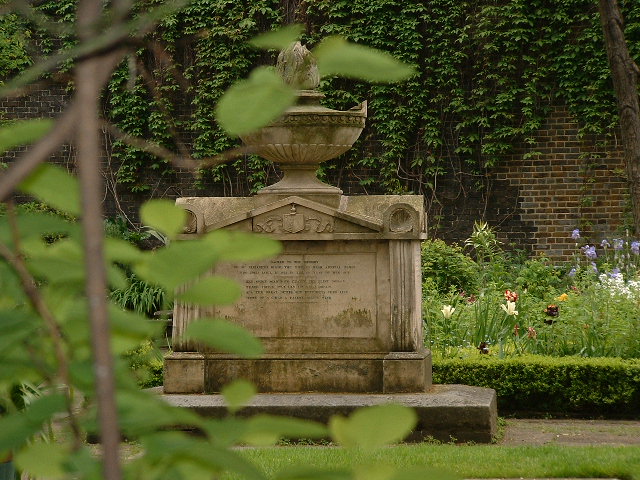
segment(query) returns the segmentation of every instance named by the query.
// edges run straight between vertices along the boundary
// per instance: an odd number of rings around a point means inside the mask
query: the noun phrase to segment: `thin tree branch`
[[[104,254],[104,229],[101,193],[103,189],[100,164],[101,151],[99,133],[99,103],[100,93],[108,75],[102,80],[101,75],[103,58],[96,56],[80,60],[75,69],[76,86],[75,99],[81,107],[78,112],[76,131],[77,161],[82,201],[86,287],[93,354],[99,429],[103,451],[102,462],[104,479],[109,480],[121,480],[122,470],[119,457],[120,431],[119,431],[113,358],[110,343],[111,336],[107,302],[107,284]],[[83,43],[90,43],[96,36],[103,9],[101,0],[80,0],[77,9],[77,22],[78,38]],[[107,54],[114,60],[120,60],[121,56]],[[115,25],[115,30],[122,25]]]
[[[243,146],[229,150],[218,155],[201,159],[196,159],[191,156],[182,156],[175,153],[156,143],[128,134],[109,122],[103,120],[102,125],[105,130],[115,138],[123,143],[148,153],[152,154],[169,162],[177,168],[192,170],[202,168],[206,168],[222,164],[232,159],[255,152],[255,148],[251,147]]]

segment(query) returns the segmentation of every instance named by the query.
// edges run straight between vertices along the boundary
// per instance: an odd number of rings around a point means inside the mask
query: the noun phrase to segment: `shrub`
[[[443,240],[429,240],[422,243],[422,271],[423,281],[433,286],[434,289],[443,294],[452,290],[470,292],[477,292],[479,285],[479,268],[475,261],[463,253],[461,247],[456,244],[448,245]]]
[[[586,358],[572,357],[556,358],[530,355],[503,359],[481,355],[474,358],[437,360],[433,367],[433,383],[464,384],[496,389],[498,399],[498,408],[501,414],[516,414],[521,415],[550,414],[557,415],[631,417],[640,415],[640,359],[626,360],[614,358]]]
[[[563,284],[561,269],[554,266],[548,258],[544,257],[539,257],[527,260],[517,274],[516,283],[522,290],[526,289],[528,293],[538,298],[543,299],[548,297],[557,293],[557,291]]]

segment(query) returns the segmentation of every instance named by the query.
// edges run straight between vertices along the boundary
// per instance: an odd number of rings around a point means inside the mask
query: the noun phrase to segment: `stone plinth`
[[[216,394],[226,383],[239,378],[250,380],[260,392],[241,414],[271,413],[327,422],[333,414],[347,415],[357,408],[385,403],[397,403],[415,408],[420,421],[410,440],[432,437],[442,440],[489,442],[496,433],[496,394],[490,389],[461,386],[432,386],[431,353],[424,348],[421,308],[421,272],[420,241],[426,237],[423,204],[421,196],[382,196],[346,197],[326,188],[318,193],[288,194],[285,190],[267,191],[250,198],[181,198],[177,202],[191,214],[187,238],[220,228],[266,235],[282,241],[283,251],[277,258],[259,262],[218,264],[211,273],[236,279],[243,288],[243,296],[235,305],[207,308],[176,304],[173,319],[173,353],[165,358],[164,398],[172,404],[192,409],[203,415],[221,417],[228,415],[222,397]],[[249,329],[265,346],[265,354],[259,359],[245,359],[213,350],[180,338],[189,323],[203,317],[223,317]]]
[[[407,441],[421,441],[431,437],[441,441],[478,442],[489,443],[497,433],[497,412],[495,390],[461,385],[434,385],[428,393],[382,394],[285,394],[259,394],[238,414],[250,416],[260,413],[289,416],[327,423],[332,415],[348,415],[358,408],[389,403],[401,404],[413,408],[418,416],[418,424]],[[187,408],[203,416],[221,418],[229,415],[221,395],[166,395],[162,397],[172,405]]]
[[[166,358],[165,389],[166,393],[214,393],[234,378],[245,378],[256,384],[260,392],[426,392],[431,385],[431,354],[424,349],[421,310],[420,241],[425,237],[424,214],[421,196],[385,196],[349,197],[260,195],[252,198],[182,198],[177,202],[191,213],[189,236],[217,229],[226,229],[260,233],[282,241],[284,251],[276,258],[260,262],[219,264],[212,273],[237,279],[243,289],[243,297],[235,305],[206,309],[177,304],[174,311],[174,353]],[[260,359],[246,360],[204,348],[180,337],[189,323],[203,316],[222,317],[244,326],[262,341],[266,354]]]

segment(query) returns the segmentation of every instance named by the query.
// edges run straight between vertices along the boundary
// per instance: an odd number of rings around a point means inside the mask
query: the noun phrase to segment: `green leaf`
[[[359,447],[365,449],[372,449],[401,440],[412,431],[417,422],[417,415],[413,409],[395,404],[387,404],[359,409],[348,418],[337,416],[332,417],[329,423],[329,428],[334,439],[345,447]]]
[[[253,71],[248,79],[236,83],[225,92],[218,104],[216,110],[216,118],[223,129],[233,136],[243,135],[256,130],[268,124],[278,118],[295,101],[295,93],[293,89],[284,84],[281,78],[273,71],[266,67],[259,67]]]
[[[22,182],[20,188],[23,192],[31,195],[50,206],[76,216],[80,215],[80,191],[77,179],[61,168],[50,164],[42,164],[27,179]]]
[[[139,261],[144,257],[140,250],[125,240],[113,238],[105,238],[105,256],[109,261],[124,264],[132,264]]]
[[[284,49],[297,40],[298,40],[305,28],[299,24],[291,24],[276,30],[264,33],[253,38],[249,43],[257,48],[266,49],[276,49],[280,50]]]
[[[226,277],[214,276],[208,276],[191,286],[184,292],[176,295],[179,300],[186,303],[203,306],[214,305],[227,305],[232,304],[240,298],[242,290],[239,284],[235,281]]]
[[[172,295],[176,288],[186,284],[212,268],[219,254],[202,240],[175,241],[167,246],[150,252],[143,252],[141,259],[134,267],[134,272],[143,279],[150,283],[158,285],[166,289],[168,295]]]
[[[31,477],[52,479],[63,478],[67,475],[64,467],[67,457],[70,452],[70,447],[66,444],[37,441],[28,445],[15,455],[15,463],[18,468],[26,473]]]
[[[172,466],[188,463],[196,463],[214,470],[209,472],[209,474],[224,470],[238,472],[242,478],[249,480],[266,480],[266,476],[250,462],[235,452],[218,447],[207,441],[179,432],[160,432],[140,439],[147,453],[147,458],[142,459],[164,467],[168,462]],[[159,478],[172,478],[163,475]]]
[[[157,396],[141,391],[121,391],[118,394],[117,402],[121,425],[126,434],[134,436],[153,432],[159,429],[175,426],[188,427],[198,427],[202,422],[202,417],[188,410],[171,406]]]
[[[218,253],[219,260],[232,261],[255,261],[277,256],[282,250],[282,246],[280,242],[261,235],[242,232],[237,232],[222,230],[217,230],[206,235],[203,241]]]
[[[238,379],[229,384],[224,386],[221,391],[230,412],[235,413],[249,402],[257,393],[256,387],[249,381],[242,379]]]
[[[320,438],[324,438],[328,437],[328,430],[324,425],[312,421],[293,418],[281,417],[262,414],[253,416],[247,421],[246,430],[241,438],[248,443],[258,446],[265,446],[274,444],[282,438],[303,439]]]
[[[240,355],[244,357],[259,357],[263,352],[263,348],[259,340],[249,333],[246,329],[238,325],[222,319],[202,319],[189,324],[186,330],[185,335],[187,338],[202,342],[212,347],[223,351]]]
[[[368,47],[347,42],[344,38],[337,36],[331,36],[322,41],[313,51],[317,59],[319,71],[322,76],[337,75],[374,82],[395,82],[407,79],[415,73],[414,68],[395,59],[388,53]]]
[[[17,227],[20,238],[22,239],[34,237],[40,238],[46,235],[64,235],[77,236],[80,231],[79,224],[70,222],[50,213],[32,212],[28,213],[21,213],[17,215]],[[5,216],[0,223],[0,241],[8,245],[12,245],[13,241],[10,227]]]
[[[27,410],[5,417],[0,418],[0,455],[21,446],[32,436],[40,431],[44,422],[50,420],[55,413],[62,411],[65,407],[65,400],[63,396],[59,394],[44,396],[37,399],[31,404]]]
[[[176,206],[174,202],[163,199],[156,199],[145,202],[140,209],[140,215],[142,223],[146,226],[150,226],[166,235],[170,238],[175,238],[176,235],[182,233],[187,220],[187,212],[182,208]]]
[[[109,304],[109,313],[112,330],[112,348],[116,354],[121,354],[132,350],[138,347],[144,341],[158,336],[161,328],[158,322],[154,322],[142,315],[126,310],[124,310],[113,304]]]
[[[0,154],[4,152],[18,146],[30,144],[38,140],[50,131],[54,124],[53,119],[31,119],[27,120],[21,120],[13,122],[0,128]]]

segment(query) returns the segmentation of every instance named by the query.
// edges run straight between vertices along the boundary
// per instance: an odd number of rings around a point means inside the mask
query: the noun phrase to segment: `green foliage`
[[[28,43],[31,33],[24,21],[16,14],[3,12],[0,18],[0,85],[10,75],[15,73],[25,68],[31,64],[31,59],[28,53]]]
[[[504,359],[478,355],[473,358],[461,359],[438,359],[433,366],[434,383],[463,384],[494,388],[498,395],[499,410],[504,413],[520,413],[634,416],[640,414],[640,361],[611,358],[589,359],[572,357],[556,358],[537,356],[527,356]]]
[[[453,290],[457,293],[463,291],[469,293],[476,293],[479,287],[479,268],[473,259],[465,255],[461,247],[455,244],[447,245],[444,241],[435,239],[423,242],[421,253],[422,278],[426,285],[430,285],[441,294],[445,294]]]
[[[563,284],[562,270],[552,264],[550,260],[544,257],[534,257],[536,258],[526,260],[517,273],[515,283],[521,289],[526,289],[529,294],[538,298],[543,299],[548,298],[556,294]]]
[[[4,125],[0,128],[0,154],[5,152],[16,146],[32,143],[40,138],[50,130],[53,125],[53,121],[49,119],[32,119],[30,120],[15,121]]]
[[[596,3],[588,0],[564,0],[551,3],[544,0],[512,0],[507,2],[363,0],[349,1],[315,0],[300,7],[298,18],[308,29],[302,40],[315,47],[328,35],[339,35],[361,47],[365,45],[383,50],[415,68],[417,74],[397,85],[370,85],[360,81],[331,78],[321,84],[329,106],[347,109],[364,100],[369,100],[368,131],[350,153],[322,168],[370,169],[376,173],[361,179],[363,186],[373,185],[390,193],[411,191],[423,193],[435,188],[437,177],[463,168],[481,176],[515,146],[530,142],[553,104],[566,104],[579,121],[584,134],[607,134],[618,122]],[[122,65],[111,80],[106,100],[108,116],[126,132],[151,139],[172,149],[171,129],[181,133],[199,157],[210,157],[238,144],[216,122],[214,113],[224,91],[257,65],[274,64],[274,55],[260,52],[247,43],[255,35],[271,31],[283,21],[282,3],[275,0],[230,3],[226,0],[198,0],[165,19],[152,38],[164,46],[175,68],[142,47],[134,55],[157,82],[159,96],[152,94],[139,71]],[[116,142],[112,154],[118,161],[118,181],[134,192],[149,191],[146,176],[171,174],[170,166],[146,153]],[[262,186],[270,164],[252,158],[242,158],[202,174],[219,183],[226,177],[239,175],[250,192]],[[640,59],[640,10],[635,2],[622,2],[627,39],[635,60]],[[67,22],[73,18],[73,2],[48,1],[38,9]],[[295,28],[276,41],[256,40],[261,48],[275,48],[296,37]],[[63,36],[66,45],[74,41]]]
[[[100,462],[82,443],[85,434],[96,434],[93,358],[87,318],[81,238],[77,229],[67,228],[65,237],[49,245],[43,237],[59,230],[58,222],[27,223],[31,228],[12,229],[26,224],[21,217],[13,218],[14,212],[10,210],[0,220],[0,231],[13,234],[0,239],[3,259],[14,258],[38,277],[37,301],[30,302],[15,292],[20,290],[16,274],[4,260],[0,265],[9,274],[1,277],[8,284],[0,292],[0,404],[11,404],[16,383],[29,381],[46,386],[38,397],[23,404],[22,410],[8,413],[0,419],[0,457],[14,450],[16,462],[24,471],[53,478],[96,477]],[[139,390],[138,383],[145,385],[157,382],[159,359],[150,341],[157,331],[144,316],[110,303],[109,313],[112,334],[111,347],[116,359],[117,397],[119,421],[123,436],[139,441],[146,453],[124,464],[127,477],[164,478],[209,478],[224,471],[235,472],[244,478],[262,480],[266,478],[262,470],[226,447],[241,442],[257,445],[273,444],[283,437],[306,438],[326,437],[329,433],[324,426],[300,420],[260,416],[245,421],[234,416],[219,420],[208,420],[188,411],[172,407],[157,396]],[[126,241],[108,238],[106,255],[111,270],[118,265],[143,272],[170,292],[184,283],[191,283],[219,261],[260,260],[279,251],[278,245],[271,240],[235,232],[213,232],[192,241],[177,239],[162,250],[171,251],[173,279],[154,252],[142,252]],[[373,447],[403,438],[415,424],[415,415],[411,410],[397,406],[381,406],[354,414],[352,418],[335,420],[341,426],[331,433],[338,439]],[[259,341],[240,326],[221,319],[201,319],[190,324],[186,333],[191,340],[225,351],[248,356],[257,356],[263,351]],[[59,199],[53,192],[56,184],[72,185],[75,181],[61,170],[47,169],[26,180],[30,193],[39,198],[47,198],[70,211],[77,211],[77,205]],[[226,387],[224,394],[232,411],[237,411],[256,390],[242,382]],[[59,424],[61,439],[74,438],[76,443],[61,441],[46,443],[30,440],[63,412],[68,420]],[[150,204],[144,215],[156,226],[175,232],[178,224],[167,205],[166,219],[157,219],[157,204]],[[195,437],[173,429],[177,427],[197,429],[204,435]],[[13,235],[21,236],[19,245],[6,242]],[[217,279],[214,286],[222,291],[229,286]],[[189,252],[192,258],[188,261],[179,257],[179,252]],[[60,333],[55,335],[43,334],[50,329]],[[81,404],[74,400],[77,396],[87,400]],[[203,292],[197,292],[198,301],[203,301]],[[65,388],[57,387],[64,377]]]

